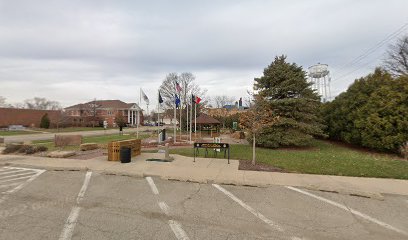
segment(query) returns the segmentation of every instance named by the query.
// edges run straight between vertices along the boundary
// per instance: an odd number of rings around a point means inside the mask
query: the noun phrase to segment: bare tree
[[[56,101],[51,101],[44,98],[34,97],[36,98],[24,100],[25,108],[29,109],[48,110],[59,110],[61,109],[61,105]]]
[[[214,96],[213,99],[214,106],[217,108],[221,108],[225,106],[226,105],[232,104],[234,101],[234,99],[235,98],[224,95],[216,95],[218,96]]]
[[[250,90],[247,90],[247,95],[244,100],[245,101],[245,105],[250,108],[253,106],[254,102],[254,92]]]
[[[100,120],[98,116],[98,112],[97,111],[100,106],[97,103],[96,98],[94,98],[94,100],[89,105],[87,109],[88,110],[87,115],[90,116],[90,120],[92,125],[93,128],[94,126],[99,124],[99,120]]]
[[[0,97],[0,107],[7,107],[6,100],[6,98],[1,96]]]
[[[389,48],[387,52],[387,56],[384,62],[384,68],[392,74],[392,75],[397,76],[408,75],[408,35],[406,35],[398,40],[395,44],[389,46]]]
[[[25,104],[23,103],[17,103],[11,106],[11,107],[19,109],[24,109],[25,108]]]
[[[169,73],[163,81],[160,87],[160,92],[163,99],[164,100],[164,104],[166,108],[173,108],[175,103],[175,94],[179,95],[181,101],[182,109],[189,103],[191,99],[191,95],[196,95],[205,100],[201,103],[206,104],[207,101],[204,98],[206,91],[201,89],[195,81],[195,77],[192,73],[186,72],[179,75],[176,73]],[[176,89],[176,81],[180,85],[181,89],[180,94]]]

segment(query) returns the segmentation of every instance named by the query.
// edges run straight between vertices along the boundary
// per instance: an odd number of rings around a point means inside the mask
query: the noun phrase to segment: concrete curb
[[[298,174],[280,174],[270,175],[266,173],[240,171],[224,172],[224,168],[214,168],[214,170],[205,167],[202,169],[198,166],[194,166],[190,169],[176,165],[172,167],[165,165],[154,164],[135,168],[125,168],[118,165],[101,165],[97,162],[77,166],[82,164],[72,164],[65,162],[59,164],[58,161],[52,166],[53,162],[44,164],[44,163],[35,161],[31,162],[20,163],[18,159],[11,159],[0,162],[0,166],[8,166],[41,169],[52,171],[93,171],[101,174],[108,175],[127,176],[136,178],[157,177],[166,180],[173,181],[190,182],[202,184],[215,184],[242,186],[265,188],[272,186],[291,186],[316,191],[327,192],[379,200],[384,200],[384,194],[394,194],[408,196],[405,186],[407,186],[408,181],[383,181],[374,178],[372,179],[365,178],[361,179],[357,179],[350,177],[319,175],[314,176]],[[366,188],[364,184],[368,184]],[[208,172],[201,172],[204,170]],[[366,183],[361,184],[362,181]]]
[[[6,163],[6,166],[18,167],[25,168],[41,169],[49,171],[87,171],[90,170],[86,167],[59,167],[41,166],[28,164],[12,163]]]

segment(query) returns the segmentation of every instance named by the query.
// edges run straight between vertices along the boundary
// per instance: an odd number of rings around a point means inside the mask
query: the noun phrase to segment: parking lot
[[[96,172],[62,171],[48,171],[20,168],[0,167],[0,239],[408,239],[408,200],[407,196],[386,195],[383,200],[279,186],[265,188],[169,181],[156,178],[139,178],[111,175],[103,175]]]

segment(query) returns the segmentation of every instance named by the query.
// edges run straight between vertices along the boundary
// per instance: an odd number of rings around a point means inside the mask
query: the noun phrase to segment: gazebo
[[[219,127],[221,124],[221,122],[214,118],[206,114],[203,113],[199,115],[196,120],[197,124],[197,130],[199,130],[201,132],[207,132],[209,136],[210,134],[212,137],[213,133],[218,133],[219,131]],[[194,119],[192,122],[193,128],[194,128],[195,123]]]

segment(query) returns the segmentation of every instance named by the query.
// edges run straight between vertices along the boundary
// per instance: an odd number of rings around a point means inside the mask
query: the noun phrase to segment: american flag
[[[181,92],[182,89],[178,82],[176,80],[176,88],[177,92]]]

